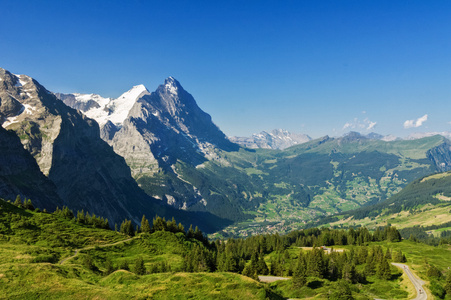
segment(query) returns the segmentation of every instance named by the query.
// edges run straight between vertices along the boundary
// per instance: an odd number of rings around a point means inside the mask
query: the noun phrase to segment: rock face
[[[210,116],[199,108],[191,94],[185,91],[178,81],[170,76],[155,92],[149,93],[143,85],[136,86],[116,99],[103,98],[94,94],[87,95],[73,94],[73,97],[57,94],[62,101],[75,108],[83,108],[82,103],[89,103],[93,101],[99,104],[84,111],[85,114],[97,120],[101,126],[101,137],[113,147],[114,151],[125,159],[132,172],[132,176],[142,185],[150,188],[145,189],[148,194],[157,197],[166,203],[179,209],[186,209],[198,203],[206,204],[196,187],[178,174],[177,165],[183,164],[193,169],[205,162],[211,160],[223,161],[219,153],[223,151],[238,151],[239,146],[229,141],[222,131],[213,123]]]
[[[193,166],[200,164],[208,159],[215,159],[217,149],[229,151],[238,150],[238,146],[230,142],[226,137],[212,121],[210,116],[198,107],[193,97],[181,87],[180,83],[170,76],[164,84],[159,86],[154,93],[144,95],[135,103],[122,127],[109,142],[117,153],[124,157],[133,170],[135,177],[147,174],[158,167],[166,170],[180,160]]]
[[[312,139],[307,135],[303,134],[292,133],[282,129],[275,129],[269,133],[264,131],[258,134],[253,134],[252,137],[230,137],[229,139],[233,142],[238,144],[244,147],[253,149],[257,148],[272,149],[278,149],[282,150],[295,145],[305,143]]]
[[[447,140],[445,140],[444,143],[427,151],[427,156],[435,165],[438,171],[443,172],[451,170],[451,143]]]
[[[63,203],[62,199],[56,194],[56,186],[45,176],[41,172],[34,158],[26,151],[15,133],[7,130],[0,126],[0,197],[9,200],[14,200],[17,195],[21,195],[22,199],[31,199],[35,207],[44,208],[53,210],[58,206],[62,207]]]
[[[108,218],[111,224],[119,222],[125,218],[130,218],[138,223],[143,213],[154,215],[155,211],[149,208],[158,201],[146,195],[138,186],[132,177],[130,170],[123,158],[116,154],[110,146],[100,138],[99,127],[96,122],[64,104],[32,78],[22,75],[14,75],[0,68],[0,115],[2,127],[12,130],[19,136],[24,148],[34,157],[40,169],[54,184],[59,197],[63,200],[63,204],[75,210],[83,209]]]

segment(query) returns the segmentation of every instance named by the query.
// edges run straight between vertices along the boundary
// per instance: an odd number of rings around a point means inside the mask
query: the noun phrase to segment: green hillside
[[[347,295],[354,299],[392,298],[405,299],[414,295],[410,282],[399,269],[388,264],[393,261],[406,261],[421,278],[430,279],[431,291],[436,294],[445,291],[447,270],[446,266],[451,264],[449,247],[434,247],[411,241],[400,241],[400,233],[394,227],[384,227],[371,232],[364,228],[346,230],[310,229],[292,232],[286,235],[260,235],[247,238],[209,242],[197,228],[185,230],[181,224],[155,217],[150,227],[144,217],[136,232],[127,220],[121,224],[120,232],[101,228],[106,225],[103,218],[87,214],[74,216],[67,208],[51,213],[34,211],[0,200],[0,298],[13,299],[71,299],[78,298],[113,299],[277,299],[295,298],[336,299]],[[267,284],[254,280],[260,275],[284,276],[290,279]],[[432,266],[440,271],[442,278],[436,278],[429,274]],[[329,254],[319,247],[324,245],[338,249]]]
[[[22,209],[0,199],[0,299],[76,299],[85,298],[108,299],[189,299],[279,299],[281,298],[260,283],[238,274],[228,273],[189,273],[183,272],[185,256],[193,249],[209,250],[203,243],[180,232],[158,231],[151,234],[143,233],[132,237],[107,229],[94,228],[90,225],[79,224],[75,218],[66,216],[62,213],[46,213]],[[139,262],[143,262],[144,272],[139,274]]]
[[[371,227],[390,224],[401,229],[404,238],[408,238],[412,235],[417,238],[437,244],[440,242],[440,237],[448,237],[448,230],[451,236],[451,217],[451,172],[444,172],[422,177],[407,185],[402,191],[388,199],[380,203],[364,207],[324,219],[318,223],[329,224],[334,227],[345,227],[357,225]]]

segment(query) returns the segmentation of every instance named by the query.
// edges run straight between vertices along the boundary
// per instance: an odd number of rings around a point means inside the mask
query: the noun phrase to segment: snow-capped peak
[[[165,80],[165,82],[164,86],[166,90],[170,93],[174,95],[177,95],[178,93],[178,82],[171,76]]]
[[[110,121],[115,125],[121,127],[123,122],[127,117],[129,112],[138,99],[142,97],[145,94],[149,94],[149,90],[142,84],[131,87],[131,89],[115,99],[111,98],[104,98],[96,94],[80,94],[76,93],[72,94],[78,102],[82,102],[86,103],[90,101],[96,102],[99,105],[93,106],[83,113],[90,118],[95,119],[101,127],[109,121]],[[69,102],[65,103],[71,106]]]

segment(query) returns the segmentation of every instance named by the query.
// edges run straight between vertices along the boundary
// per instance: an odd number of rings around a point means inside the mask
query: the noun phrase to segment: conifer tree
[[[269,270],[265,261],[264,262],[263,254],[261,251],[260,254],[259,258],[257,262],[257,273],[263,275],[268,275],[269,271]]]
[[[135,262],[134,269],[134,273],[138,275],[142,275],[146,274],[146,270],[143,259],[142,257],[138,257]]]
[[[14,203],[13,203],[15,206],[20,207],[22,206],[22,202],[21,197],[22,196],[18,195],[17,196]]]
[[[300,288],[304,286],[305,285],[307,281],[306,270],[306,263],[305,258],[302,252],[301,252],[298,258],[297,263],[293,272],[293,278],[292,276],[293,284],[296,288]]]
[[[377,276],[381,279],[388,280],[392,277],[391,276],[390,266],[387,259],[385,258],[383,258],[380,262],[377,268],[377,273],[376,271]]]
[[[149,233],[151,232],[151,228],[149,222],[145,217],[145,215],[143,215],[141,222],[141,232],[145,233]]]
[[[153,224],[152,231],[166,231],[167,229],[167,224],[164,218],[162,218],[158,216],[156,216],[153,220]]]
[[[135,234],[131,220],[127,220],[127,219],[123,221],[120,227],[120,232],[129,236],[134,236]]]
[[[310,252],[308,256],[307,270],[307,274],[310,276],[314,276],[316,277],[323,278],[324,272],[323,250],[318,248],[313,248]]]
[[[32,203],[31,199],[29,199],[25,201],[24,199],[24,206],[25,208],[30,210],[34,210],[34,207]]]
[[[192,225],[190,225],[189,230],[188,229],[186,236],[187,234],[187,238],[194,238],[194,231]]]

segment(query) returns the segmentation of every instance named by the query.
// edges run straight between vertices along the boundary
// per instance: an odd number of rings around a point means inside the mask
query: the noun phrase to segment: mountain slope
[[[62,206],[63,202],[56,192],[56,187],[47,177],[43,175],[34,159],[23,147],[18,137],[13,132],[9,132],[0,126],[0,195],[5,198],[14,200],[17,195],[21,195],[22,199],[32,199],[33,204],[37,207],[47,208],[53,210],[58,206]]]
[[[123,158],[116,154],[110,146],[100,138],[98,124],[75,110],[68,107],[33,79],[24,75],[14,75],[0,68],[0,115],[2,126],[15,132],[19,136],[24,148],[34,157],[40,169],[53,183],[56,187],[56,191],[63,204],[76,211],[81,209],[109,218],[110,224],[119,223],[125,218],[129,218],[138,224],[143,214],[150,216],[157,214],[170,218],[175,215],[186,224],[190,222],[200,225],[206,232],[221,225],[222,220],[206,215],[203,219],[196,215],[183,214],[146,195],[138,186],[131,176],[130,168],[126,164]],[[55,201],[49,202],[43,200],[42,208],[50,208],[55,206]],[[52,191],[49,187],[48,192],[50,196]]]

